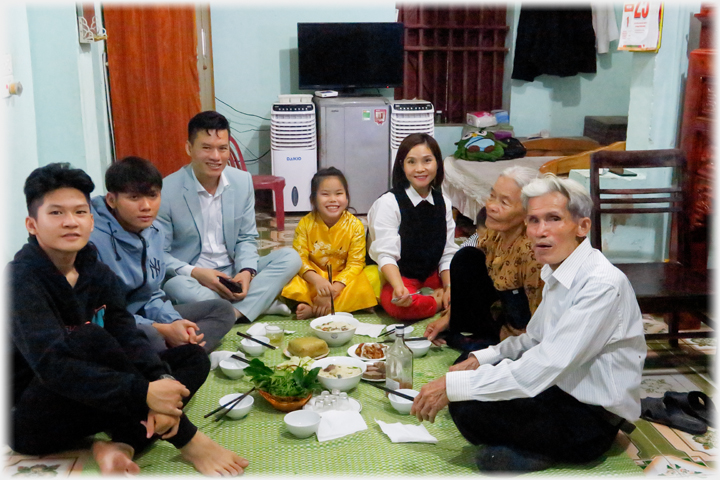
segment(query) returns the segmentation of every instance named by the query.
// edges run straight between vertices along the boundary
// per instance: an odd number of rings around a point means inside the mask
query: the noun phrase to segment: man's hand
[[[179,427],[180,417],[167,415],[159,413],[150,409],[147,420],[139,422],[146,427],[147,434],[146,438],[152,438],[153,435],[157,434],[163,439],[167,439],[173,437],[177,432]]]
[[[416,396],[411,409],[410,414],[416,416],[419,421],[427,420],[433,423],[438,412],[444,408],[450,403],[447,396],[446,389],[446,384],[445,375],[426,384],[421,388],[420,393]]]
[[[163,414],[179,417],[182,413],[183,402],[182,398],[190,396],[190,391],[182,384],[179,381],[171,379],[161,379],[149,383],[146,399],[146,403],[150,409]]]
[[[227,274],[210,268],[195,267],[192,271],[191,276],[204,286],[214,291],[223,298],[232,302],[237,301],[236,296],[241,295],[243,299],[247,290],[243,284],[243,293],[241,294],[234,294],[226,287],[219,282],[218,277],[230,278]]]
[[[424,336],[429,340],[435,345],[442,345],[447,342],[443,339],[437,337],[440,333],[448,329],[450,316],[449,310],[445,310],[442,314],[441,317],[434,321],[429,323],[425,331]]]
[[[473,370],[477,369],[480,365],[478,359],[473,355],[469,355],[467,359],[462,362],[455,365],[452,365],[449,369],[450,372],[456,371]]]
[[[171,348],[187,344],[198,344],[204,336],[204,334],[198,334],[199,328],[196,324],[186,319],[180,319],[168,324],[154,322],[153,326],[163,337],[167,345]],[[204,346],[206,342],[202,342],[199,346]]]
[[[240,283],[242,286],[242,293],[231,294],[234,295],[232,301],[236,302],[241,300],[245,298],[249,291],[251,282],[253,277],[250,271],[244,270],[235,275],[235,276],[232,280],[237,283]]]
[[[402,284],[401,284],[394,288],[393,293],[393,302],[396,306],[401,307],[409,307],[412,303],[412,298],[407,288]]]

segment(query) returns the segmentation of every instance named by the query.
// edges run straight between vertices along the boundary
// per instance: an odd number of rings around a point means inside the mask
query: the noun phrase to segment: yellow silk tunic
[[[366,242],[364,225],[353,215],[345,210],[337,223],[329,229],[317,213],[312,212],[301,219],[295,231],[293,246],[302,259],[302,266],[298,274],[283,289],[281,296],[310,305],[316,294],[314,287],[302,278],[305,273],[312,270],[328,279],[327,264],[332,266],[333,280],[344,284],[345,288],[334,301],[336,311],[350,312],[378,305],[372,286],[362,269],[365,267]]]

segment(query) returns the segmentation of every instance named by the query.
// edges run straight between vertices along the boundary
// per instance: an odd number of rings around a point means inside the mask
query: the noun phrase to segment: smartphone
[[[240,283],[227,279],[228,278],[218,276],[220,283],[230,290],[233,293],[242,293],[242,286]]]

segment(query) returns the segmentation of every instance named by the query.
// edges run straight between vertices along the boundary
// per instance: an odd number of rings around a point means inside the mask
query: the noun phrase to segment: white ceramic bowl
[[[232,379],[237,379],[241,378],[244,374],[244,369],[246,368],[247,364],[239,360],[228,358],[220,361],[219,366],[222,372],[228,377]]]
[[[310,436],[316,432],[322,417],[317,413],[309,410],[296,410],[285,415],[284,421],[289,431],[295,436],[299,438],[305,438]]]
[[[336,389],[343,391],[348,391],[358,385],[364,372],[365,372],[367,367],[366,362],[352,357],[327,357],[313,363],[310,368],[319,367],[323,369],[331,364],[353,366],[358,367],[362,370],[358,375],[346,378],[328,378],[317,376],[320,383],[329,391]]]
[[[410,337],[410,333],[414,330],[413,326],[401,324],[394,324],[394,325],[387,326],[385,331],[387,331],[391,330],[397,326],[403,326],[404,328],[404,338],[408,338]],[[393,333],[386,335],[387,338],[392,339],[396,339],[394,331]]]
[[[392,406],[393,406],[398,413],[405,414],[409,414],[412,406],[413,402],[403,398],[397,396],[391,393],[388,397]],[[408,395],[413,397],[417,396],[419,392],[411,389],[398,389],[397,391]]]
[[[428,351],[432,343],[430,340],[420,340],[408,342],[405,344],[411,349],[413,353],[413,357],[421,357],[425,355]]]
[[[237,404],[235,404],[231,410],[229,410],[226,416],[232,419],[240,419],[246,416],[250,411],[254,403],[254,397],[253,398],[250,394]],[[218,404],[223,405],[242,395],[241,393],[234,393],[223,396],[220,400]]]
[[[326,342],[331,347],[337,347],[346,344],[351,340],[355,333],[356,328],[359,323],[359,321],[353,318],[352,315],[345,313],[337,313],[335,316],[331,315],[320,317],[311,321],[310,326],[314,334]],[[338,332],[329,332],[320,330],[316,327],[332,321],[343,321],[354,326],[349,330]]]
[[[243,338],[241,342],[242,347],[244,351],[248,354],[252,356],[261,356],[268,347],[266,347],[256,342],[246,338]],[[269,344],[269,339],[264,336],[252,336],[256,339]]]

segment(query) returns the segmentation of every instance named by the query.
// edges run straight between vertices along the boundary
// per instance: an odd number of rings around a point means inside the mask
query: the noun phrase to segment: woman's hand
[[[401,307],[409,307],[412,303],[412,298],[407,288],[402,284],[400,284],[394,288],[393,293],[393,302],[396,306]]]
[[[424,336],[429,340],[435,345],[441,345],[447,342],[443,339],[437,337],[440,333],[448,329],[449,325],[449,310],[446,310],[440,318],[428,324],[428,325],[425,331]]]
[[[446,310],[449,308],[450,304],[451,294],[450,285],[446,285],[443,290],[442,301],[442,308]]]

